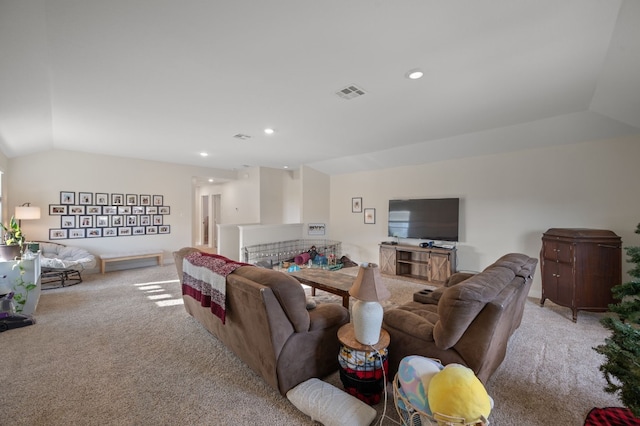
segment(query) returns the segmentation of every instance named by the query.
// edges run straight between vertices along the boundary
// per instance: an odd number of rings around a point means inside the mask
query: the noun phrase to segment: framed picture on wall
[[[65,205],[51,204],[49,206],[49,215],[66,215],[67,213],[67,206]]]
[[[84,228],[80,229],[70,229],[69,232],[69,239],[85,238],[86,235],[85,230]]]
[[[132,228],[132,231],[133,235],[145,235],[145,227],[140,226],[136,226]]]
[[[119,193],[113,193],[115,194],[111,194],[111,204],[116,206],[120,206],[124,205],[124,195]]]
[[[156,226],[147,226],[146,229],[146,234],[157,234],[158,232],[158,227]]]
[[[143,206],[150,206],[151,204],[151,195],[147,195],[143,194],[144,195],[140,195],[139,202],[140,205]]]
[[[133,206],[138,204],[138,196],[135,194],[127,194],[126,197],[126,204],[130,206]]]
[[[97,238],[102,236],[102,228],[88,228],[86,231],[86,237],[89,238]]]
[[[69,216],[62,216],[61,219],[61,228],[65,228],[66,229],[71,228],[75,228],[76,226],[76,216],[72,215],[67,215]]]
[[[106,227],[108,228],[104,228],[102,233],[103,237],[113,237],[117,236],[117,229],[119,228],[111,227]]]
[[[108,205],[109,203],[109,197],[107,193],[96,193],[95,196],[96,199],[95,204],[100,205]]]
[[[84,228],[90,228],[94,226],[93,223],[93,216],[85,215],[79,217],[79,227]]]
[[[79,203],[77,204],[85,205],[89,205],[93,204],[93,193],[89,192],[80,192],[78,193]]]
[[[325,233],[325,224],[323,223],[309,223],[308,226],[308,235],[324,235]]]
[[[170,232],[170,225],[163,225],[158,227],[158,233],[161,234],[169,234]]]
[[[362,197],[356,197],[352,198],[352,212],[355,213],[362,213],[363,209],[362,204]]]
[[[98,215],[102,213],[102,208],[101,206],[93,205],[89,205],[91,206],[86,206],[86,214],[94,215]]]
[[[49,232],[49,239],[52,240],[67,239],[68,234],[68,230],[66,229],[50,229]]]
[[[163,204],[163,196],[161,195],[154,195],[153,198],[153,205],[156,206],[162,206]]]
[[[65,191],[61,191],[60,194],[60,204],[70,205],[75,204],[75,192]]]
[[[101,216],[96,216],[95,221],[96,222],[95,225],[97,227],[101,227],[101,228],[110,226],[109,225],[109,216],[103,215],[99,215]]]
[[[127,227],[122,227],[118,228],[118,235],[121,236],[127,236],[131,235],[131,228]]]
[[[158,213],[162,215],[169,215],[170,213],[170,207],[168,206],[161,206],[163,207],[158,207]]]
[[[364,211],[364,223],[367,224],[375,224],[375,208],[365,208]]]
[[[85,213],[85,206],[83,205],[74,205],[68,207],[69,214],[78,215],[84,215]]]

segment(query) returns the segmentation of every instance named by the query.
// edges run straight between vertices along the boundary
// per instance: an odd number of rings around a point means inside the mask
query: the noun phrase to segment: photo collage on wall
[[[170,234],[170,226],[167,222],[167,217],[170,213],[170,206],[165,205],[163,195],[78,192],[60,191],[60,204],[49,204],[49,216],[60,216],[60,227],[49,229],[49,240],[131,236]]]

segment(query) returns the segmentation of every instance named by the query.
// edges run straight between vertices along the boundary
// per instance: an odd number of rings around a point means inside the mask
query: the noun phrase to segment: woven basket
[[[438,413],[434,413],[430,415],[422,411],[417,409],[411,404],[407,398],[403,396],[399,390],[400,386],[397,373],[393,381],[393,393],[396,410],[404,426],[423,426],[427,425],[450,426],[485,426],[489,425],[488,420],[483,417],[475,421],[467,422],[462,418],[448,416]]]

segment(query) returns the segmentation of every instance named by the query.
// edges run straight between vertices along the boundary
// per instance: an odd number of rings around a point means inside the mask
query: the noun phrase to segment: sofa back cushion
[[[304,290],[299,282],[294,278],[285,273],[269,269],[252,266],[244,266],[235,270],[230,276],[237,275],[255,282],[259,284],[270,288],[279,302],[282,309],[285,313],[292,324],[296,332],[308,331],[310,324],[310,318],[306,306],[306,296]]]

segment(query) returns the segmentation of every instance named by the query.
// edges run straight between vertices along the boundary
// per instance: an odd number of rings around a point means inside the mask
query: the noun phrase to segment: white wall
[[[331,176],[331,238],[341,240],[343,252],[357,262],[378,261],[378,244],[387,238],[387,218],[388,200],[394,198],[461,197],[461,241],[458,247],[458,270],[480,271],[502,255],[511,252],[520,252],[539,259],[542,233],[552,227],[577,227],[610,229],[622,237],[623,246],[640,245],[640,237],[633,232],[640,221],[640,199],[638,195],[640,179],[640,136],[612,140],[591,142],[414,166],[335,176]],[[363,214],[351,213],[351,198],[363,196],[363,207],[376,209],[376,225],[363,224]],[[539,267],[530,295],[539,297],[541,291]],[[623,271],[631,267],[623,262]]]
[[[29,240],[49,240],[49,228],[60,228],[60,216],[48,216],[49,204],[60,204],[60,191],[87,192],[164,195],[164,204],[171,207],[170,215],[165,217],[165,223],[171,225],[171,234],[87,239],[56,240],[60,243],[84,248],[95,254],[117,251],[156,248],[165,250],[165,260],[171,261],[170,252],[185,246],[191,245],[193,200],[192,177],[199,175],[220,175],[226,172],[212,169],[67,151],[55,150],[10,159],[7,177],[7,202],[10,216],[16,206],[28,201],[41,208],[42,216],[41,220],[23,221],[22,228]]]
[[[331,216],[330,209],[330,186],[331,182],[329,176],[312,168],[305,166],[301,168],[302,192],[302,219],[305,224],[312,223],[325,223],[325,233],[324,238],[328,238],[331,233],[331,227],[330,220]],[[315,238],[323,238],[323,236],[312,236]],[[307,234],[304,238],[310,238]]]

